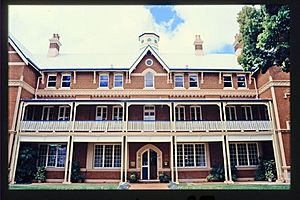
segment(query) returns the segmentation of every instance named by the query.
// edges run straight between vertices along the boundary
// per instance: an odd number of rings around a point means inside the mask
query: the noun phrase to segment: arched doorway
[[[140,169],[140,179],[143,180],[158,180],[159,172],[161,170],[162,164],[162,153],[160,149],[159,149],[155,146],[151,144],[148,144],[139,149],[137,153],[137,161],[138,165],[137,168]]]

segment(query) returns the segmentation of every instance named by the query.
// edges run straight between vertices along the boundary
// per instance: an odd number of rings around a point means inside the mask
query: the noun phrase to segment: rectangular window
[[[118,87],[123,87],[123,75],[121,74],[115,74],[114,79],[114,87],[120,88]]]
[[[224,88],[232,88],[232,76],[230,75],[224,75],[223,78]]]
[[[195,121],[199,121],[202,120],[202,113],[201,106],[192,106],[191,108],[190,106],[191,120]]]
[[[96,109],[96,120],[107,120],[107,107],[105,106],[97,106]]]
[[[62,120],[69,121],[70,119],[70,107],[68,106],[59,106],[58,120]]]
[[[230,157],[231,165],[236,166],[254,166],[258,165],[258,158],[259,156],[258,147],[257,143],[233,143],[229,144],[230,153]]]
[[[41,121],[42,120],[45,121],[54,120],[54,107],[52,106],[43,106],[42,117]]]
[[[237,120],[236,107],[234,106],[226,106],[225,109],[226,115],[226,119],[230,121],[235,121]]]
[[[65,166],[66,152],[66,145],[58,144],[44,144],[39,146],[38,155],[38,166],[50,167],[57,168],[62,168]]]
[[[56,75],[48,75],[47,87],[50,88],[55,88],[56,86]]]
[[[244,120],[253,120],[253,117],[252,110],[251,106],[241,106],[243,111]]]
[[[194,88],[198,87],[198,75],[196,74],[193,74],[189,75],[189,87],[194,87]]]
[[[114,106],[113,109],[113,120],[122,120],[123,116],[123,108],[120,106]]]
[[[104,88],[108,88],[109,84],[109,78],[108,74],[100,74],[100,82],[99,80],[100,84],[99,82],[99,87]]]
[[[70,88],[71,80],[71,75],[67,74],[63,75],[62,74],[61,87],[64,88]]]
[[[180,74],[181,75],[175,75],[175,87],[184,87],[184,76]]]
[[[179,106],[175,107],[175,113],[176,121],[184,121],[185,119],[185,107],[183,106]]]
[[[155,120],[155,106],[144,106],[144,120]]]
[[[246,86],[246,79],[245,75],[239,75],[238,74],[237,79],[238,88],[245,88]]]
[[[206,161],[205,144],[177,144],[177,166],[180,167],[206,167]]]
[[[104,145],[95,145],[94,150],[94,168],[105,168],[120,167],[121,165],[121,145],[115,144],[106,144]]]

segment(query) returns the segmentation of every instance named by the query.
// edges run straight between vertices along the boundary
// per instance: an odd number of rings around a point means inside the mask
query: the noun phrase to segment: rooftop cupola
[[[48,52],[48,57],[57,57],[55,56],[59,55],[59,50],[61,45],[62,45],[59,40],[60,36],[57,34],[53,34],[53,36],[50,40],[49,38],[50,44]]]
[[[196,35],[195,38],[194,44],[195,48],[195,55],[202,55],[204,54],[203,47],[203,41],[200,37],[200,35]]]
[[[147,20],[146,20],[144,25],[143,32],[139,37],[140,47],[140,49],[144,49],[143,48],[148,46],[149,45],[154,48],[154,49],[158,51],[158,43],[160,38],[156,31],[154,26],[152,17],[150,13],[149,14]]]

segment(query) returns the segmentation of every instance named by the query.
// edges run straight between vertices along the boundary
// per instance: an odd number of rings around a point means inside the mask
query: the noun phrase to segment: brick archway
[[[161,171],[162,169],[162,152],[159,148],[154,145],[150,144],[146,144],[148,145],[145,145],[138,150],[136,154],[136,158],[137,168],[138,171],[141,170],[141,157],[144,152],[149,149],[151,149],[157,153],[158,166],[156,167],[158,167],[158,171]]]

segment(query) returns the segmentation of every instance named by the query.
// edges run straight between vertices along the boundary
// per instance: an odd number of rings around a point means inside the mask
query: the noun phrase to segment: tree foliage
[[[284,72],[289,72],[290,68],[290,62],[289,58],[290,50],[289,42],[290,22],[290,8],[286,5],[264,5],[259,8],[252,6],[245,6],[238,14],[237,20],[239,24],[241,36],[240,39],[243,45],[242,54],[239,56],[238,61],[245,70],[253,71],[259,68],[264,74],[268,68],[274,66],[280,66]]]

